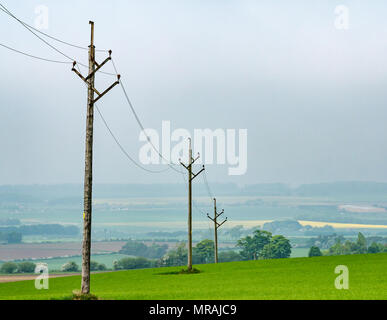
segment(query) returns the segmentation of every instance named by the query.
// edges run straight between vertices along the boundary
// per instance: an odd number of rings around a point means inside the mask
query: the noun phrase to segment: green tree
[[[124,258],[117,261],[114,265],[114,270],[118,270],[141,269],[153,267],[152,261],[143,257],[129,258],[131,257],[128,258]]]
[[[18,264],[17,268],[18,272],[23,273],[34,273],[35,271],[36,264],[31,262],[27,262],[29,261],[25,262],[22,262]]]
[[[185,243],[181,243],[174,249],[169,250],[158,262],[158,266],[182,266],[186,264],[187,262],[187,258],[188,252],[186,248],[186,244]]]
[[[14,273],[17,271],[17,264],[12,262],[5,262],[5,263],[1,265],[0,271],[1,273],[5,273],[9,274]]]
[[[144,243],[132,240],[129,240],[121,249],[119,252],[123,254],[131,255],[135,256],[139,256],[144,255],[148,248]]]
[[[106,266],[107,265],[101,264],[95,261],[91,261],[90,264],[90,271],[103,271],[107,269]]]
[[[264,246],[270,243],[272,236],[270,232],[262,230],[255,230],[252,237],[248,236],[237,241],[237,246],[241,248],[240,254],[243,260],[255,260],[261,257]]]
[[[262,250],[262,257],[265,259],[271,259],[286,258],[290,257],[291,252],[291,248],[290,241],[283,236],[281,235],[277,235],[272,238],[268,244],[266,244]]]
[[[98,271],[103,271],[107,270],[107,268],[105,264],[99,264],[98,267]]]
[[[242,259],[241,255],[237,252],[233,251],[223,251],[218,254],[219,262],[228,262],[241,261]]]
[[[383,245],[379,244],[375,242],[373,242],[368,248],[368,253],[376,253],[383,252]]]
[[[328,254],[331,255],[343,255],[345,251],[344,245],[342,243],[340,238],[338,238],[333,246],[329,248],[329,250]]]
[[[309,251],[308,257],[309,255],[309,257],[322,256],[321,249],[320,251],[319,247],[315,246],[312,246]]]
[[[366,239],[362,233],[360,231],[358,234],[357,243],[356,241],[357,247],[354,253],[361,253],[359,254],[367,253],[367,243]]]
[[[206,239],[198,243],[193,249],[193,263],[197,264],[204,263],[212,263],[214,260],[214,241]]]
[[[74,262],[73,261],[69,262],[65,263],[67,264],[62,265],[61,270],[65,272],[77,272],[79,269],[78,265]]]

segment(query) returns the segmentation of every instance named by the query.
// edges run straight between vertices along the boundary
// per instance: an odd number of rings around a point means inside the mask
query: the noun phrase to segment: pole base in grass
[[[99,298],[97,296],[90,293],[89,294],[85,294],[81,293],[82,292],[78,290],[74,290],[72,300],[99,300]]]
[[[201,273],[201,271],[195,268],[190,269],[192,270],[184,269],[183,269],[178,273],[181,274],[194,274]]]

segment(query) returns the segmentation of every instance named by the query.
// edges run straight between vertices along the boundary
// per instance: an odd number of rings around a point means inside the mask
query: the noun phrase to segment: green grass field
[[[387,299],[387,254],[371,254],[343,256],[268,260],[214,264],[196,266],[203,273],[186,275],[173,273],[181,269],[177,267],[113,272],[92,275],[92,293],[103,299],[244,299]],[[50,290],[35,290],[33,281],[26,281],[0,284],[0,299],[59,299],[71,296],[73,290],[80,288],[80,277],[75,275],[70,277],[50,279]],[[334,271],[337,265],[346,265],[349,270],[349,290],[339,290],[335,288],[334,281],[337,276]]]

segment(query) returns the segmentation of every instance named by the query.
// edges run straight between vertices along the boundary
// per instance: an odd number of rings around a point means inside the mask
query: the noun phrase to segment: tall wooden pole
[[[88,87],[87,115],[86,126],[86,136],[85,159],[84,195],[84,225],[83,234],[82,257],[82,279],[81,290],[82,294],[90,294],[90,263],[91,241],[92,206],[92,173],[93,145],[93,132],[94,110],[94,86],[95,76],[94,72],[95,68],[95,58],[94,35],[94,22],[90,21],[91,29],[91,42],[89,48],[89,75],[91,75],[87,81]]]
[[[120,75],[117,75],[117,81],[101,93],[94,87],[96,72],[102,68],[107,62],[111,60],[111,50],[109,50],[109,56],[100,64],[97,63],[95,59],[94,34],[94,22],[90,21],[91,29],[91,39],[89,49],[89,65],[88,76],[85,78],[75,67],[77,63],[74,61],[72,69],[86,84],[88,89],[87,108],[86,131],[85,156],[84,194],[83,229],[82,258],[82,271],[81,294],[90,294],[90,266],[91,244],[92,210],[92,176],[93,172],[92,168],[93,156],[93,133],[94,111],[94,104],[120,82]],[[94,97],[96,92],[97,98]]]
[[[189,139],[189,152],[188,173],[188,260],[187,267],[188,271],[192,271],[192,159],[192,150],[191,139]]]
[[[218,244],[217,227],[217,213],[216,202],[216,198],[214,198],[214,222],[215,226],[214,233],[214,251],[215,249],[214,255],[215,259],[215,263],[218,263]]]
[[[227,216],[226,218],[222,223],[218,223],[217,221],[218,217],[222,215],[224,212],[223,208],[222,210],[219,214],[217,211],[217,207],[216,198],[214,198],[214,216],[212,219],[207,213],[207,217],[214,222],[214,255],[215,263],[218,263],[218,235],[217,231],[227,220]]]
[[[189,137],[189,156],[188,165],[183,164],[180,160],[181,165],[187,169],[188,173],[188,257],[187,268],[189,272],[192,271],[192,183],[193,179],[197,176],[203,171],[205,170],[204,166],[203,164],[203,168],[197,173],[195,175],[192,171],[192,166],[194,163],[199,157],[199,154],[195,160],[192,156],[192,149],[191,140]]]

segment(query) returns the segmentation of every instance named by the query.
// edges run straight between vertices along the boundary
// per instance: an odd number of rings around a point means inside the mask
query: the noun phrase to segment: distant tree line
[[[252,235],[238,240],[237,245],[239,248],[239,252],[232,250],[224,251],[220,251],[218,255],[219,262],[229,262],[246,260],[269,259],[286,258],[290,257],[291,251],[290,241],[281,235],[272,236],[270,232],[259,230],[255,230]],[[147,259],[144,255],[151,246],[146,246],[145,244],[134,241],[129,241],[122,249],[120,253],[135,255],[140,257],[130,257],[121,259],[114,262],[114,269],[119,270],[158,267],[183,266],[187,263],[188,250],[184,241],[177,245],[176,248],[168,250],[167,252],[157,259]],[[206,239],[196,244],[193,248],[193,264],[199,264],[214,263],[214,241]]]
[[[133,240],[129,240],[121,249],[118,253],[125,254],[135,256],[139,256],[153,259],[162,257],[167,251],[168,249],[168,245],[166,244],[158,245],[160,244],[153,243],[149,246],[148,247],[145,243]]]
[[[22,241],[22,233],[13,231],[9,232],[0,232],[0,243],[12,244],[17,243],[21,243]]]
[[[39,224],[35,225],[26,225],[7,227],[0,227],[0,233],[8,233],[15,232],[20,233],[23,235],[53,235],[70,236],[74,236],[79,234],[79,228],[76,226],[66,226],[58,224]]]
[[[344,255],[359,254],[374,253],[387,252],[387,245],[384,238],[373,237],[368,239],[359,231],[358,236],[356,241],[345,240],[345,238],[341,236],[336,237],[334,240],[334,244],[328,248],[325,252],[321,252],[320,248],[318,246],[314,245],[310,248],[309,257],[315,256],[328,255]],[[384,243],[380,243],[376,242],[378,240],[383,240]],[[321,238],[325,240],[327,238]],[[329,239],[330,241],[333,239]]]
[[[9,219],[0,219],[0,226],[11,226],[20,225],[21,223],[19,219],[7,218]]]
[[[329,250],[326,255],[338,255],[359,254],[372,253],[387,252],[387,245],[374,242],[368,246],[367,244],[367,240],[361,232],[359,231],[357,241],[353,242],[349,240],[347,240],[344,242],[339,238],[333,246]]]
[[[76,262],[72,261],[62,264],[61,271],[66,272],[79,272],[80,270],[80,268]],[[90,271],[103,271],[107,270],[107,268],[105,264],[102,264],[92,260],[90,263]]]
[[[5,273],[9,274],[16,273],[34,273],[36,265],[36,264],[31,262],[25,261],[27,262],[14,263],[16,262],[6,262],[1,265],[0,269],[0,273]]]
[[[145,235],[152,238],[173,238],[177,237],[186,236],[186,232],[185,231],[167,232],[163,232],[160,231],[156,232],[150,232]]]

